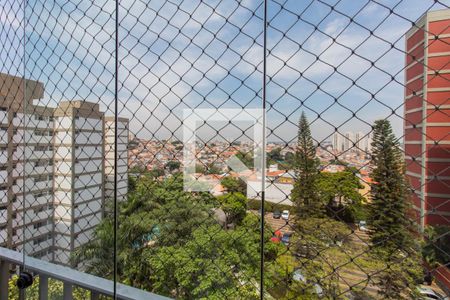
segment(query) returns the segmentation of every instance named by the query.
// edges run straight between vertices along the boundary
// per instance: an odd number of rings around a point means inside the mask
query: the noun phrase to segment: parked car
[[[288,220],[289,218],[289,211],[287,210],[283,210],[282,215],[281,213],[281,218],[285,220]]]
[[[288,233],[284,233],[281,239],[281,242],[287,246],[288,244],[289,246],[290,240],[290,236],[291,238],[292,234],[291,232],[286,232]]]
[[[281,212],[279,210],[275,210],[273,213],[273,218],[276,219],[280,219],[281,215]]]
[[[280,243],[282,236],[282,234],[280,230],[276,230],[270,240],[275,243]]]
[[[421,296],[421,299],[430,299],[445,300],[449,300],[449,297],[446,297],[442,295],[438,292],[427,286],[420,286],[416,288]]]
[[[276,243],[280,243],[280,238],[276,236],[272,236],[270,240],[271,242]]]

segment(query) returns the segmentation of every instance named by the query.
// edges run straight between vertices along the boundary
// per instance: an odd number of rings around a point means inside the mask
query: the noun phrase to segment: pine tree
[[[405,177],[402,156],[398,141],[392,131],[391,125],[388,120],[379,120],[374,123],[372,150],[372,164],[373,166],[371,192],[370,214],[369,219],[371,227],[370,235],[372,244],[376,248],[392,253],[398,250],[405,250],[412,246],[413,237],[410,230],[411,222],[408,216],[409,211],[409,207],[407,183]]]
[[[369,206],[370,237],[372,245],[372,254],[376,260],[383,261],[386,267],[373,277],[380,289],[378,294],[384,299],[415,299],[417,281],[421,278],[421,256],[411,230],[412,221],[409,217],[410,207],[408,187],[404,172],[405,172],[402,154],[399,144],[392,131],[390,122],[386,120],[379,120],[374,123],[372,150],[372,159],[373,171],[371,175],[373,180],[371,187],[371,202]]]
[[[316,157],[316,152],[308,121],[303,111],[299,121],[298,130],[298,138],[297,147],[295,155],[295,161],[294,168],[296,176],[296,179],[292,193],[292,200],[296,207],[298,217],[302,219],[306,217],[316,217],[321,216],[323,211],[321,202],[316,189],[316,182],[318,174],[319,161]]]

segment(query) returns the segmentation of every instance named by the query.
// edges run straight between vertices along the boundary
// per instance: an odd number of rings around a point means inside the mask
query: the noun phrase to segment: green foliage
[[[298,229],[296,233],[298,234],[293,244],[297,253],[306,258],[315,258],[322,250],[340,245],[346,242],[351,232],[347,225],[343,223],[327,218],[308,218],[297,221],[297,225]]]
[[[121,282],[166,296],[183,299],[257,299],[259,294],[257,286],[260,262],[260,224],[257,216],[246,213],[246,198],[240,193],[231,193],[223,196],[216,200],[206,193],[189,193],[183,191],[183,182],[181,176],[175,176],[159,181],[149,176],[142,176],[137,182],[134,192],[130,193],[127,201],[119,204],[118,251],[118,277]],[[112,278],[113,232],[112,220],[106,217],[96,229],[93,240],[79,249],[74,258],[74,262],[83,262],[87,271],[108,278]],[[233,230],[226,230],[217,224],[212,216],[213,207],[221,206],[237,225]],[[269,240],[271,235],[270,230],[266,229],[265,261],[273,261],[284,246],[272,244]]]
[[[338,299],[339,292],[337,276],[330,275],[331,271],[327,266],[321,262],[308,259],[303,259],[297,260],[292,255],[284,254],[277,257],[276,264],[268,265],[266,272],[266,278],[267,288],[276,299]],[[315,285],[319,285],[323,290],[324,295],[318,295],[316,290]],[[293,277],[297,271],[304,277],[304,281]]]
[[[247,193],[247,184],[240,178],[235,178],[230,176],[226,176],[221,180],[221,184],[226,190],[228,193],[238,192],[244,195],[248,194]]]
[[[425,228],[424,237],[423,255],[425,259],[428,263],[434,267],[437,267],[439,264],[446,265],[450,264],[450,226],[439,225],[437,226],[428,226]]]
[[[385,262],[385,267],[377,272],[373,277],[373,280],[380,289],[378,293],[382,299],[419,299],[416,288],[423,278],[423,269],[421,265],[421,258],[413,252],[404,252],[398,251],[394,253],[387,252],[382,250],[379,250],[372,253],[373,259]]]
[[[374,126],[372,148],[372,163],[374,167],[371,176],[374,182],[371,186],[371,200],[369,208],[369,224],[371,229],[370,233],[371,241],[374,247],[378,247],[393,252],[397,249],[405,249],[411,246],[414,239],[410,233],[411,221],[408,217],[408,211],[410,203],[408,199],[407,185],[404,175],[403,161],[398,142],[394,135],[389,121],[385,120],[377,120]]]
[[[273,212],[276,210],[280,211],[280,212],[284,210],[291,210],[292,206],[280,204],[267,201],[266,200],[264,206],[266,214],[268,212]],[[253,199],[248,199],[247,206],[248,210],[259,210],[261,207],[261,200]]]
[[[284,156],[283,160],[278,161],[278,167],[279,169],[288,170],[292,169],[295,165],[295,154],[292,152],[287,152]]]
[[[422,278],[421,257],[415,239],[411,232],[411,222],[408,217],[409,203],[406,181],[404,177],[404,169],[401,151],[388,120],[380,120],[375,122],[373,134],[372,151],[372,163],[374,167],[371,176],[374,181],[371,187],[371,199],[369,210],[370,240],[372,244],[371,253],[375,260],[381,261],[387,266],[376,275],[376,281],[380,290],[380,295],[385,299],[410,299],[416,292],[415,286],[418,280]]]
[[[322,216],[324,212],[324,204],[321,200],[317,192],[317,181],[319,162],[316,156],[316,149],[311,134],[308,121],[304,113],[302,113],[299,122],[297,150],[296,148],[294,169],[296,174],[296,179],[291,196],[292,200],[296,206],[297,214],[299,218],[312,217]]]
[[[246,152],[240,151],[238,151],[237,155],[236,153],[236,158],[238,158],[247,168],[252,169],[254,168],[254,156],[253,151]]]
[[[347,170],[346,171],[333,173],[323,172],[318,176],[317,183],[317,188],[320,194],[320,197],[327,202],[327,212],[329,216],[341,221],[354,223],[360,216],[362,208],[363,197],[358,190],[363,188],[358,177],[357,177],[354,172]]]
[[[137,180],[135,176],[128,176],[128,192],[133,192],[135,190],[137,182]]]
[[[181,164],[180,161],[176,161],[172,160],[173,161],[170,161],[165,164],[165,168],[169,170],[170,172],[180,169]]]
[[[227,218],[227,224],[234,223],[240,223],[246,215],[247,199],[245,196],[240,193],[228,193],[217,198],[217,199],[222,209],[225,213]]]
[[[258,252],[257,233],[249,233],[244,229],[239,229],[232,231],[223,231],[221,227],[217,225],[205,227],[200,227],[193,232],[192,237],[182,248],[170,247],[163,247],[155,254],[151,251],[145,250],[146,263],[151,267],[152,273],[149,280],[156,282],[155,289],[166,294],[175,292],[177,298],[190,299],[221,299],[225,298],[242,299],[258,299],[258,292],[254,285],[256,279],[253,275],[258,274],[259,257]],[[234,266],[231,271],[230,266]]]
[[[195,168],[196,173],[207,174],[221,174],[222,172],[222,171],[218,166],[213,163],[209,164],[196,164],[196,170]]]
[[[267,153],[266,158],[266,165],[268,166],[274,164],[278,164],[283,162],[283,158],[281,154],[281,148],[278,147],[271,150],[271,151]]]
[[[63,299],[63,282],[50,278],[48,281],[48,300],[59,300]],[[25,290],[25,299],[39,299],[39,285],[40,277],[35,275],[32,285]],[[17,280],[18,276],[14,274],[8,282],[8,299],[13,300],[19,300],[19,290],[16,285]],[[90,298],[90,292],[86,290],[82,289],[78,287],[74,287],[73,292],[73,300],[84,300]],[[102,297],[100,299],[110,299],[112,298]]]

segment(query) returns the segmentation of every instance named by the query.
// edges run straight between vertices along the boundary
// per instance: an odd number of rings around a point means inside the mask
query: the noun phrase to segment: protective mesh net
[[[40,259],[71,267],[172,298],[255,299],[341,299],[407,299],[434,292],[444,294],[450,290],[450,170],[449,130],[450,70],[450,1],[374,1],[289,0],[139,1],[38,0],[23,2],[5,0],[0,3],[0,137],[0,245]],[[435,278],[429,290],[417,287]]]

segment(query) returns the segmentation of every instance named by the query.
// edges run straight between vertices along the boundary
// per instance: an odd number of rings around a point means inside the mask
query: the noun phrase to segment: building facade
[[[352,151],[370,153],[371,149],[371,141],[372,143],[371,133],[366,134],[362,132],[352,133],[354,132],[347,132],[343,135],[336,131],[333,135],[332,145],[334,150],[338,152]]]
[[[43,98],[44,88],[41,83],[7,75],[0,73],[0,120],[1,124],[0,165],[0,245],[12,249],[23,251],[28,255],[68,266],[71,253],[78,247],[89,241],[95,228],[103,218],[106,200],[115,195],[109,191],[111,179],[115,176],[108,168],[110,164],[110,149],[114,149],[114,138],[109,138],[110,132],[106,127],[115,129],[115,122],[104,116],[97,104],[84,101],[63,101],[55,108],[51,108],[33,105],[33,100]],[[120,155],[126,152],[127,138],[122,138],[122,134],[128,138],[128,121],[122,118],[118,125],[121,131]],[[125,167],[117,168],[118,182],[128,177],[126,163]],[[122,184],[117,200],[125,200],[127,192],[127,184]]]
[[[431,11],[421,17],[406,35],[406,52],[404,116],[404,133],[405,159],[408,179],[413,190],[413,205],[417,222],[422,230],[427,225],[450,224],[450,119],[450,9],[445,10]]]

